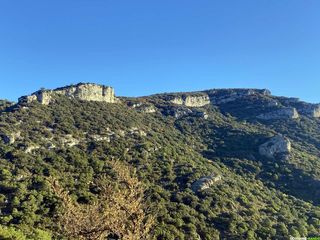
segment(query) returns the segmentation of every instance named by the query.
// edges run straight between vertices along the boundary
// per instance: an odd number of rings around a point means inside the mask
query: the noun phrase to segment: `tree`
[[[81,204],[71,198],[70,194],[61,187],[57,180],[51,178],[50,181],[53,191],[61,200],[63,209],[58,216],[58,224],[62,235],[70,239],[108,239],[108,237],[113,239],[134,240],[150,239],[150,232],[153,221],[153,217],[147,213],[147,209],[144,200],[144,190],[141,183],[132,171],[129,166],[119,162],[111,162],[110,165],[113,173],[113,177],[107,176],[101,177],[95,181],[95,186],[99,189],[98,200],[88,204]]]

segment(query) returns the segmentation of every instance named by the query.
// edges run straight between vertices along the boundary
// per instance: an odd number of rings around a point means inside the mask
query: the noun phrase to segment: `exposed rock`
[[[207,112],[199,111],[195,112],[194,111],[194,116],[199,117],[204,119],[208,119],[209,116]]]
[[[132,107],[136,109],[138,112],[145,113],[155,113],[157,111],[154,105],[150,105],[144,104],[140,103],[142,104],[134,104]]]
[[[191,189],[195,192],[203,191],[204,190],[209,188],[217,182],[222,180],[222,179],[221,175],[219,175],[212,173],[214,174],[212,174],[208,176],[201,177],[200,179],[196,181],[192,184]]]
[[[140,112],[147,113],[155,113],[157,111],[155,107],[153,106],[143,106],[145,107],[141,107],[139,110]]]
[[[173,110],[172,115],[176,118],[180,118],[186,116],[194,114],[192,113],[194,112],[190,109],[186,108],[176,108],[174,109]]]
[[[189,107],[202,107],[207,105],[210,104],[210,100],[208,95],[207,94],[204,94],[200,95],[189,95],[177,96],[170,100],[173,103],[179,105],[183,105]]]
[[[295,98],[291,97],[292,98],[277,97],[282,100],[283,104],[288,105],[295,104],[300,102],[300,99],[299,98]]]
[[[283,108],[270,112],[261,114],[256,117],[259,119],[266,120],[283,119],[295,119],[299,118],[299,114],[296,109],[297,108],[293,108],[287,107],[288,108]]]
[[[132,108],[137,108],[143,105],[143,103],[139,102],[132,102],[134,103],[130,102],[129,101],[128,106]]]
[[[62,95],[71,98],[73,98],[85,101],[95,101],[113,103],[118,102],[118,99],[115,97],[113,88],[106,86],[94,84],[88,84],[80,83],[80,84],[69,86],[63,88],[59,88],[54,90],[41,90],[36,92],[29,96],[26,96],[19,98],[19,103],[30,103],[36,101],[42,104],[47,105],[52,102],[55,96]]]
[[[279,102],[273,99],[272,99],[268,100],[268,101],[266,105],[269,107],[276,107],[280,105]]]
[[[35,150],[39,149],[40,147],[36,145],[30,145],[32,146],[27,146],[25,150],[25,153],[31,153]]]
[[[277,159],[284,160],[289,158],[291,151],[291,143],[289,139],[279,134],[275,136],[270,139],[265,143],[259,146],[259,154],[270,159]]]
[[[19,131],[17,132],[16,132],[9,134],[5,135],[7,134],[2,134],[1,136],[4,142],[4,143],[9,144],[13,144],[17,139],[21,138],[21,132]]]
[[[110,136],[105,136],[96,134],[94,135],[89,136],[95,141],[100,142],[98,141],[103,141],[110,142],[111,140]]]
[[[219,104],[223,104],[235,101],[242,98],[253,95],[262,95],[267,96],[271,95],[271,92],[267,89],[214,89],[206,91],[208,94],[210,98],[211,103],[219,105]]]
[[[61,144],[64,146],[69,147],[71,147],[79,144],[81,142],[77,139],[75,138],[70,134],[65,135],[63,138],[61,138],[59,139]]]
[[[168,108],[162,113],[167,116],[172,116],[178,119],[180,118],[187,117],[195,117],[199,118],[208,119],[209,116],[207,112],[197,109],[192,109],[185,107],[181,106],[183,107],[174,107]]]
[[[130,135],[143,136],[147,136],[147,133],[144,131],[136,127],[133,127],[129,129],[129,133]]]
[[[310,117],[316,118],[320,118],[320,104],[309,104],[305,104],[303,107],[298,109],[300,113],[304,114]]]
[[[121,137],[125,137],[126,136],[126,132],[123,130],[119,130],[115,133],[117,133],[117,136]]]

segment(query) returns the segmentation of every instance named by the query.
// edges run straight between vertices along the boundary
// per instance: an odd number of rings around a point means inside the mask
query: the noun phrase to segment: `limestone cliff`
[[[119,100],[115,97],[113,88],[106,86],[96,84],[84,83],[79,83],[81,84],[73,85],[53,90],[40,90],[34,93],[29,96],[26,96],[19,98],[19,103],[30,103],[36,101],[42,104],[47,105],[54,100],[55,96],[65,96],[69,98],[73,98],[85,101],[95,101],[113,103],[117,102]]]
[[[273,137],[259,147],[259,154],[270,159],[286,159],[288,158],[291,151],[291,143],[289,139],[279,134]]]
[[[259,119],[266,120],[283,119],[295,119],[299,118],[299,114],[295,108],[292,108],[289,107],[285,108],[280,108],[280,109],[265,113],[261,114],[256,117]]]
[[[320,104],[315,104],[309,103],[302,101],[298,98],[293,98],[279,97],[275,97],[282,105],[288,107],[292,107],[296,108],[299,113],[300,114],[308,117],[315,118],[320,118]]]
[[[209,96],[207,94],[204,94],[200,95],[195,95],[177,96],[172,98],[171,101],[173,103],[179,105],[183,105],[189,107],[202,107],[206,105],[210,104]]]

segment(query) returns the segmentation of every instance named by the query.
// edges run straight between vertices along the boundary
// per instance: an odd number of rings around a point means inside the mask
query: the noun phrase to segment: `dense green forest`
[[[67,228],[68,224],[77,225],[81,229],[98,220],[78,222],[66,218],[73,217],[77,220],[84,214],[98,216],[99,209],[110,209],[125,198],[131,207],[135,201],[129,193],[130,186],[136,190],[137,206],[134,213],[127,216],[119,212],[108,217],[122,218],[121,224],[129,229],[131,217],[139,220],[140,227],[149,226],[151,231],[142,234],[145,239],[167,240],[256,239],[287,239],[293,237],[320,236],[320,118],[301,111],[307,107],[296,100],[273,96],[262,92],[241,95],[235,90],[202,91],[195,96],[209,95],[211,103],[195,107],[174,103],[170,99],[181,96],[184,100],[190,93],[163,94],[138,98],[122,98],[116,103],[83,101],[58,95],[55,101],[45,106],[37,102],[16,104],[5,101],[0,102],[0,239],[80,239],[73,230]],[[258,148],[278,133],[290,140],[292,150],[287,158],[269,158],[262,155]],[[131,232],[118,231],[116,227],[104,229],[104,239],[139,239]],[[194,190],[194,183],[203,177],[212,175],[220,176],[219,180],[204,189]],[[278,112],[289,107],[298,109],[299,117],[291,117]],[[113,197],[103,198],[102,189],[109,192],[118,191]],[[80,230],[79,235],[84,239],[102,239],[102,235],[87,237]],[[276,111],[280,117],[267,118],[263,114]],[[115,202],[109,206],[99,206],[101,202],[111,201]],[[225,96],[233,96],[236,92],[237,97],[227,101]],[[55,190],[53,181],[57,182],[61,191]]]

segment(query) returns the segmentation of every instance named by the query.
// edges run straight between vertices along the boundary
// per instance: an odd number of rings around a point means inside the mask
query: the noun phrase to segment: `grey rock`
[[[299,109],[298,109],[301,113],[306,115],[310,117],[316,118],[320,118],[320,104],[308,104],[310,105],[305,105],[303,108]]]
[[[55,96],[62,95],[71,98],[73,98],[85,101],[95,101],[113,103],[118,102],[118,99],[115,97],[113,88],[106,86],[94,84],[84,83],[79,84],[53,90],[41,90],[34,93],[29,96],[26,96],[19,98],[19,103],[30,103],[36,101],[44,105],[47,105],[53,101]]]
[[[206,120],[207,118],[208,120],[209,116],[207,112],[203,111],[195,111],[193,115],[196,117],[202,118]]]
[[[202,177],[198,180],[193,183],[191,187],[192,191],[197,192],[202,191],[209,188],[215,184],[216,183],[222,180],[222,176],[214,173],[210,175]]]
[[[173,116],[176,118],[180,118],[186,116],[192,115],[193,113],[194,112],[190,109],[186,108],[177,108],[173,110]]]
[[[36,150],[40,148],[40,146],[36,145],[29,145],[31,146],[27,146],[24,151],[26,152],[24,153],[30,153],[30,154],[34,152],[34,150]]]
[[[2,134],[1,136],[4,142],[4,143],[9,144],[11,144],[15,143],[16,140],[21,138],[21,133],[20,131],[16,131],[18,132],[14,132],[9,134]]]
[[[270,159],[279,159],[281,160],[288,159],[292,150],[290,140],[282,135],[280,135],[280,134],[273,137],[259,147],[259,154]]]
[[[207,94],[204,94],[200,95],[196,95],[178,96],[173,98],[170,102],[179,105],[183,105],[189,107],[202,107],[207,105],[210,104],[210,100],[208,95]]]
[[[267,89],[211,89],[213,90],[208,90],[206,91],[208,94],[210,98],[211,103],[219,105],[235,101],[239,99],[254,95],[260,95],[267,96],[271,95],[271,92]]]
[[[67,147],[72,147],[79,144],[80,142],[81,141],[75,138],[70,134],[69,134],[65,135],[66,136],[60,138],[59,141],[62,146]]]
[[[134,104],[132,107],[136,109],[136,111],[143,113],[155,113],[157,110],[154,105],[150,105],[144,104],[140,103],[142,104]]]
[[[283,119],[295,119],[299,118],[299,114],[296,109],[297,108],[286,107],[288,108],[281,108],[277,110],[276,110],[266,113],[261,114],[256,117],[259,119],[266,120]]]
[[[95,135],[90,135],[90,138],[94,141],[98,142],[102,141],[109,142],[111,141],[111,137],[109,136],[94,134]]]

